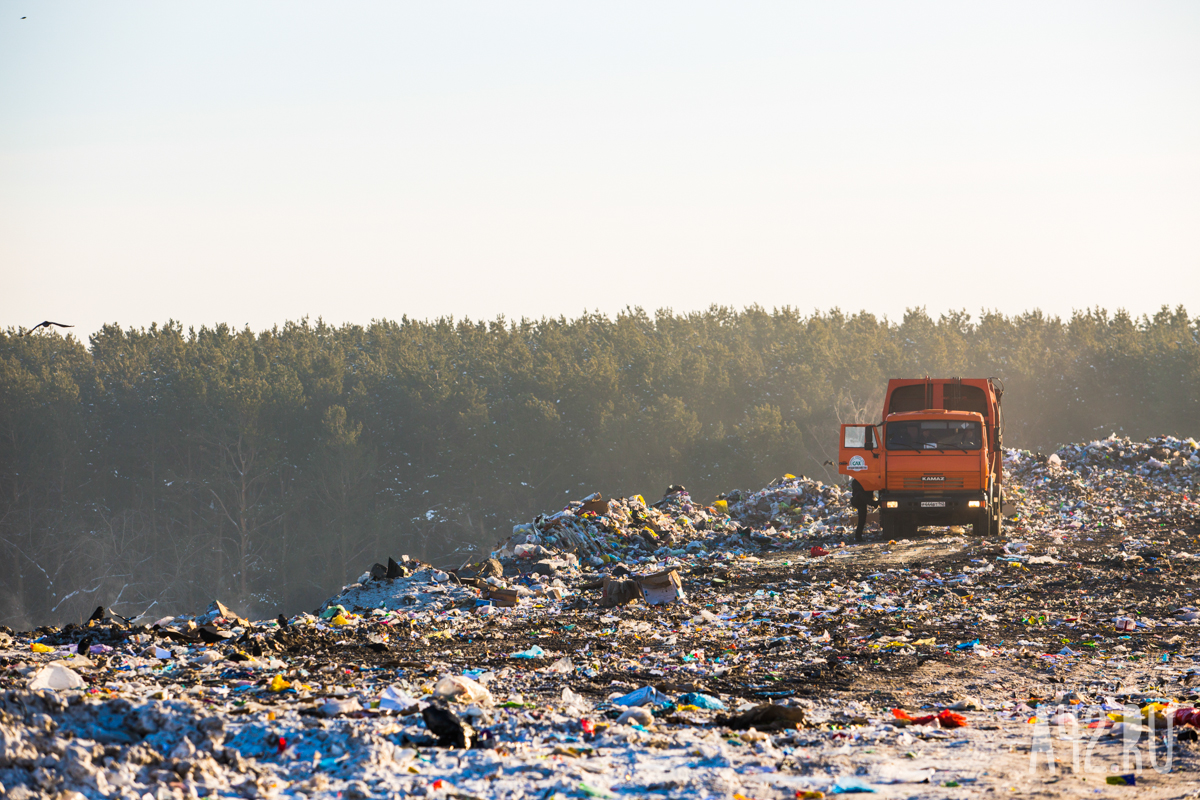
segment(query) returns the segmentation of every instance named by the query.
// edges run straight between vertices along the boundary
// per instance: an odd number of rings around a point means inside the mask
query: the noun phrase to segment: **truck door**
[[[868,491],[880,490],[884,488],[884,459],[882,455],[880,428],[869,424],[843,424],[841,430],[838,466],[840,474],[848,475],[856,479]]]

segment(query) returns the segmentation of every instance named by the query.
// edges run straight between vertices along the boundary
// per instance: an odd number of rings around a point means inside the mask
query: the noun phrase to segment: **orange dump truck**
[[[880,521],[885,537],[892,538],[913,534],[918,526],[972,525],[976,535],[1000,534],[1003,493],[1001,383],[996,378],[971,378],[927,379],[890,379],[881,424],[842,424],[839,452],[839,472],[859,482],[864,491],[878,493]]]

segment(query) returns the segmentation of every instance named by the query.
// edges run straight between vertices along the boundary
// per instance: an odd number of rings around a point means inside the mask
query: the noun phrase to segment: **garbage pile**
[[[0,629],[0,784],[5,798],[321,797],[578,798],[818,798],[828,794],[875,793],[896,797],[1083,794],[1113,783],[1177,797],[1200,788],[1196,741],[1200,714],[1200,509],[1181,472],[1105,466],[1102,451],[1131,452],[1124,439],[1041,455],[1009,450],[1005,460],[1011,507],[1001,537],[987,540],[956,528],[925,528],[905,541],[884,541],[873,525],[864,544],[845,543],[853,515],[840,488],[788,475],[757,492],[735,492],[703,507],[676,485],[659,501],[589,497],[517,527],[490,559],[446,569],[404,557],[375,565],[313,613],[252,622],[217,601],[199,616],[129,621],[100,608],[87,623],[18,633]],[[1169,773],[1159,769],[1168,750],[1176,754]]]
[[[379,612],[401,609],[436,612],[442,609],[469,604],[478,594],[471,588],[464,586],[456,574],[436,568],[405,556],[402,560],[404,567],[391,558],[387,567],[376,564],[373,569],[362,575],[357,582],[343,588],[339,594],[327,601],[322,612],[323,618],[334,618],[337,613],[344,614],[347,607],[358,609],[369,609]]]
[[[734,491],[720,497],[707,507],[694,501],[684,486],[671,485],[660,501],[649,505],[641,495],[606,500],[597,492],[550,515],[540,515],[531,522],[515,525],[511,536],[491,555],[505,563],[523,559],[535,561],[563,553],[580,558],[585,566],[596,568],[618,560],[640,564],[658,557],[691,555],[718,549],[756,550],[784,547],[799,538],[843,531],[853,515],[848,506],[849,493],[838,486],[788,474],[756,492]]]
[[[1048,458],[1057,465],[1089,474],[1117,471],[1144,477],[1163,484],[1176,492],[1195,492],[1200,481],[1200,445],[1192,438],[1182,440],[1172,436],[1153,437],[1143,442],[1134,442],[1129,437],[1120,438],[1113,434],[1106,439],[1094,441],[1085,445],[1066,445]]]
[[[572,503],[556,513],[539,515],[532,522],[515,525],[511,536],[492,556],[504,562],[514,559],[539,559],[558,553],[570,553],[589,567],[597,567],[621,558],[636,562],[650,558],[655,553],[701,549],[706,534],[737,532],[737,526],[732,524],[727,515],[720,516],[714,508],[693,503],[685,487],[671,486],[661,502],[649,506],[641,495],[607,500],[598,492]]]
[[[732,517],[744,525],[773,529],[775,537],[791,531],[791,538],[823,534],[835,527],[853,523],[849,506],[849,491],[838,486],[788,474],[756,492],[733,491],[723,498]]]

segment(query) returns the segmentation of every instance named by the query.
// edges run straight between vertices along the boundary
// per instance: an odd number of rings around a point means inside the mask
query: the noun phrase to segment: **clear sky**
[[[85,336],[106,322],[140,326],[174,317],[189,326],[225,322],[259,328],[308,315],[337,323],[386,318],[566,316],[633,306],[695,311],[714,303],[871,311],[898,320],[906,308],[1020,311],[1035,308],[1062,315],[1096,305],[1142,313],[1180,304],[1200,316],[1200,2],[604,2],[100,3],[0,0],[0,326],[69,321]]]

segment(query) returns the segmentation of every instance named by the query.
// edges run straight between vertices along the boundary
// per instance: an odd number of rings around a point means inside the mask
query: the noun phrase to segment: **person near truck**
[[[881,504],[875,497],[875,492],[867,491],[857,480],[851,478],[851,506],[857,510],[857,525],[855,535],[855,541],[862,541],[869,507],[877,507]]]

